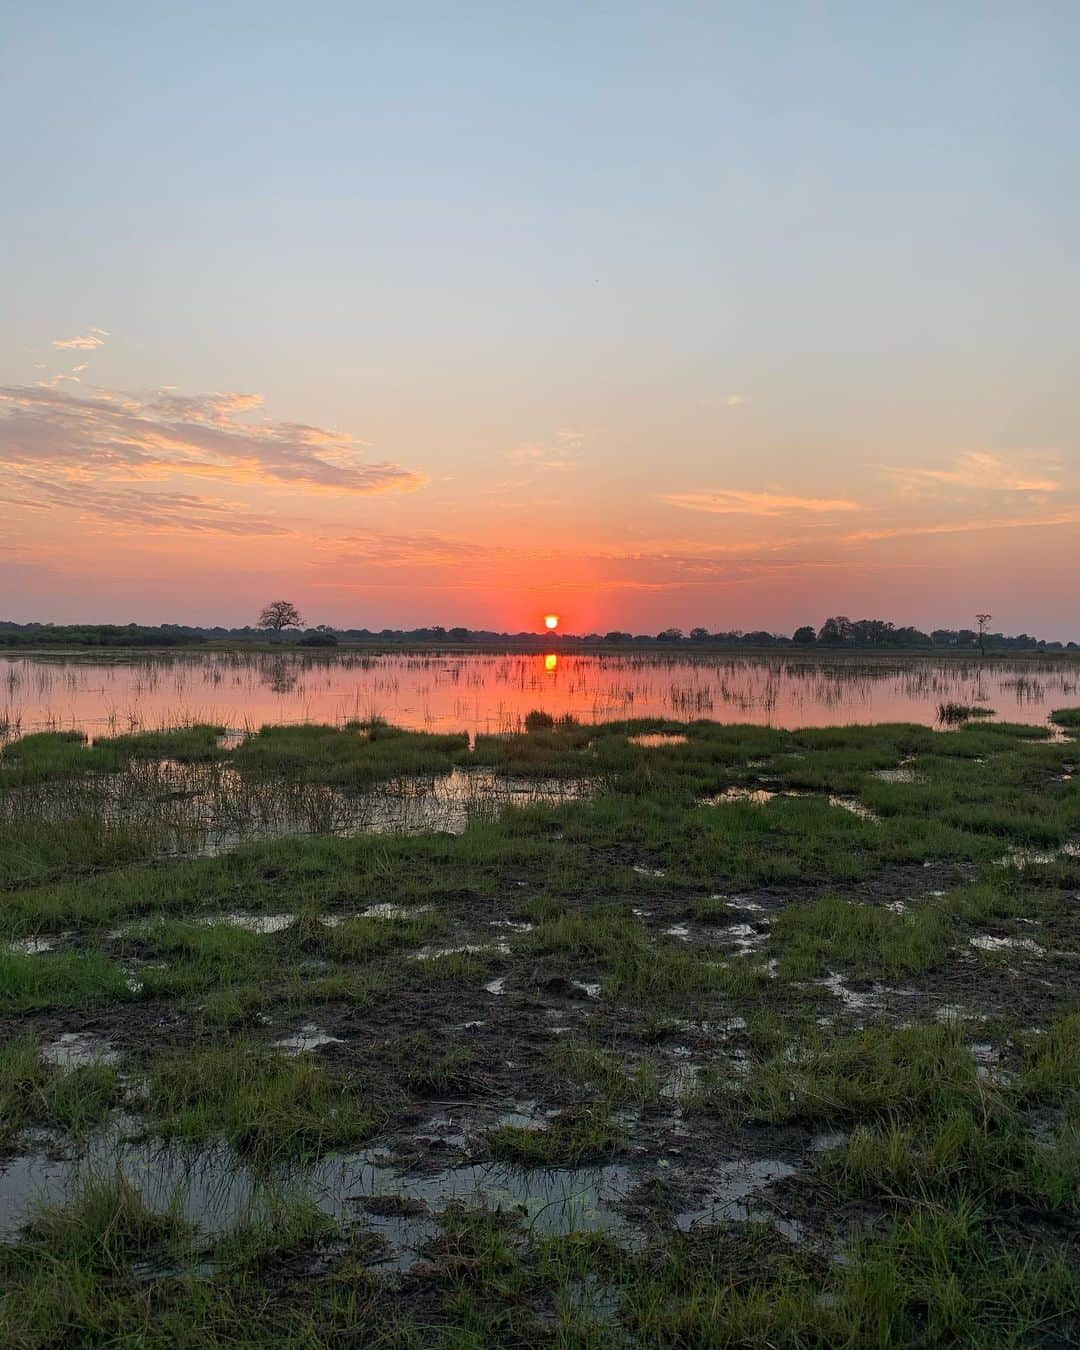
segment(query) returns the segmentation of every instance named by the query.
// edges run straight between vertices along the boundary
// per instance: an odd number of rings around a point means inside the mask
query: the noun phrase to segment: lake
[[[532,708],[589,722],[651,716],[757,723],[787,728],[836,724],[906,721],[935,725],[940,703],[984,704],[1001,719],[1043,725],[1050,710],[1078,700],[1080,663],[1063,658],[1010,659],[889,655],[631,653],[324,653],[187,650],[152,654],[0,654],[0,737],[51,729],[80,729],[92,736],[201,720],[241,730],[266,724],[305,721],[335,723],[378,716],[405,728],[489,732],[516,730]]]

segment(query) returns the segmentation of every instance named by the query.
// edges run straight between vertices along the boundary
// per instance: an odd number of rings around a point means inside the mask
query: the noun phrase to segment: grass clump
[[[402,730],[374,722],[348,724],[342,728],[321,725],[265,726],[255,735],[247,738],[232,754],[232,761],[243,774],[280,776],[301,782],[322,784],[342,788],[362,788],[376,782],[404,776],[447,773],[468,754],[469,742],[467,734],[435,734]]]
[[[618,1152],[625,1143],[624,1133],[604,1111],[580,1108],[558,1114],[545,1128],[510,1125],[497,1126],[486,1134],[485,1139],[491,1156],[497,1160],[529,1167],[546,1167],[571,1166],[603,1160]]]
[[[947,956],[954,933],[946,915],[934,905],[919,905],[903,913],[830,895],[815,901],[787,906],[777,913],[771,927],[771,951],[778,958],[781,976],[796,979],[822,975],[839,968],[860,977],[893,976],[925,972],[940,965]]]
[[[42,1009],[62,1009],[88,1007],[98,1004],[126,1000],[134,997],[123,968],[100,952],[50,952],[30,954],[0,949],[0,1011],[21,1012]]]
[[[280,1157],[317,1157],[331,1148],[347,1147],[367,1139],[385,1117],[385,1108],[365,1081],[335,1079],[306,1055],[290,1058],[241,1042],[226,1042],[188,1052],[166,1054],[151,1062],[146,1108],[162,1134],[182,1140],[204,1142],[221,1138],[239,1151],[265,1163]]]

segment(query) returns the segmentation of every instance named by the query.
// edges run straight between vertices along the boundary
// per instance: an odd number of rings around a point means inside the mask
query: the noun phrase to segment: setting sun
[[[553,653],[545,656],[545,669],[546,673],[551,674],[556,673],[558,666],[558,655]]]
[[[559,621],[558,615],[553,614],[549,614],[545,616],[544,622],[545,626],[548,630],[553,630],[557,628]]]

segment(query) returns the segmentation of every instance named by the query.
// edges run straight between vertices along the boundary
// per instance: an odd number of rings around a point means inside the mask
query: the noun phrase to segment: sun
[[[547,614],[544,619],[545,627],[549,630],[555,630],[559,623],[559,616],[555,614]]]

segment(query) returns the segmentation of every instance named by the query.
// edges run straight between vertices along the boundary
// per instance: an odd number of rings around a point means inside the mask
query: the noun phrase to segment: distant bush
[[[298,640],[297,645],[307,647],[333,647],[338,645],[338,637],[334,633],[315,632],[306,634]]]
[[[556,720],[549,714],[541,710],[532,710],[525,717],[524,724],[527,731],[547,730],[553,728]]]

